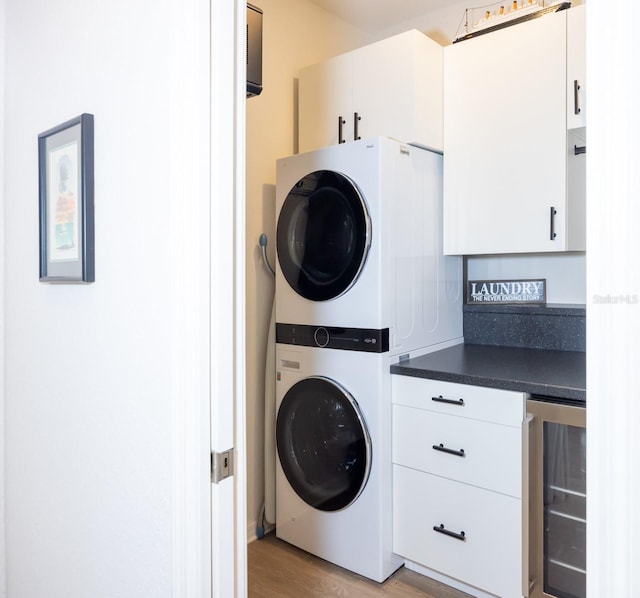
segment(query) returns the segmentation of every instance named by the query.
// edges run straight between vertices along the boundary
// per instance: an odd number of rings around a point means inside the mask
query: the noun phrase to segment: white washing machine
[[[278,456],[276,460],[276,536],[321,558],[381,583],[404,562],[392,553],[391,416],[389,355],[381,353],[276,344],[276,435]]]
[[[462,261],[460,257],[445,257],[442,253],[442,155],[382,137],[351,142],[277,160],[276,213],[277,225],[276,322],[310,327],[308,333],[320,325],[329,331],[346,327],[382,331],[387,335],[390,355],[399,355],[462,336]]]

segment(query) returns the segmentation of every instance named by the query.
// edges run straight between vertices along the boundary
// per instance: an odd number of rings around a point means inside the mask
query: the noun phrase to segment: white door
[[[211,532],[212,598],[243,597],[247,594],[246,549],[245,392],[245,274],[245,216],[244,212],[245,150],[245,51],[246,3],[235,1],[211,2],[211,183],[210,206],[211,274],[210,281],[211,451],[223,452],[233,448],[233,476],[211,485]]]
[[[168,223],[175,258],[167,270],[171,278],[172,392],[174,397],[173,428],[173,598],[241,598],[246,595],[246,552],[244,398],[244,151],[244,38],[246,5],[238,1],[172,0],[171,69],[167,87],[175,109],[168,125],[169,136],[167,146],[172,153],[171,194],[175,199]],[[211,451],[225,451],[234,447],[234,474],[214,485],[211,479]]]

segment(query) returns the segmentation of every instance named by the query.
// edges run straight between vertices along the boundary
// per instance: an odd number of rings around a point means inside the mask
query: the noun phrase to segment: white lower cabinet
[[[521,501],[515,498],[401,466],[395,465],[393,469],[394,483],[394,551],[419,564],[498,596],[521,596],[522,574],[521,532],[522,524]]]
[[[393,423],[393,551],[414,563],[484,592],[506,598],[526,596],[528,592],[527,547],[527,493],[522,481],[529,479],[525,470],[525,394],[395,375],[392,377]]]

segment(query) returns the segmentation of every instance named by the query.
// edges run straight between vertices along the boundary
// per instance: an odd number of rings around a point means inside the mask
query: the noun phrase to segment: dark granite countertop
[[[391,373],[451,382],[509,390],[586,403],[586,353],[577,351],[567,351],[468,344],[461,344],[452,347],[414,358],[391,366]]]
[[[586,314],[586,308],[585,304],[556,304],[552,303],[540,304],[510,304],[488,303],[463,304],[463,312],[480,312],[503,313],[515,313],[524,315],[537,314],[565,316],[580,316],[584,317]]]

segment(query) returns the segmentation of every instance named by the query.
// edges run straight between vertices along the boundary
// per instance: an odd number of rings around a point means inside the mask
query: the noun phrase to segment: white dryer
[[[278,537],[317,556],[381,583],[402,564],[403,560],[392,553],[391,416],[389,354],[276,344],[276,433],[278,457],[276,461],[276,533]]]
[[[340,329],[344,327],[386,331],[390,355],[397,355],[462,337],[462,262],[460,257],[445,257],[442,253],[442,155],[382,137],[338,145],[277,160],[276,213],[277,225],[276,323]]]

